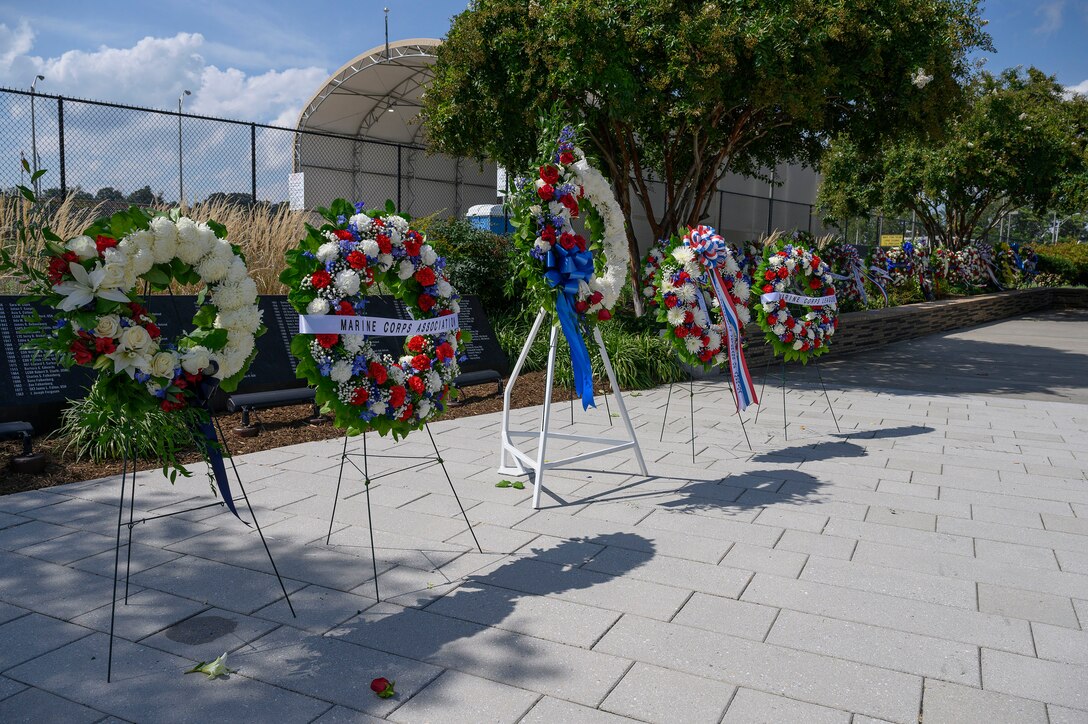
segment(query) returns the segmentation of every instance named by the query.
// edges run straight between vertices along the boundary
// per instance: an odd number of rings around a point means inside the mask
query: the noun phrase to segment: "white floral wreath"
[[[67,242],[61,253],[52,258],[47,274],[52,287],[44,300],[57,308],[70,327],[59,336],[76,363],[116,374],[126,374],[160,400],[164,410],[185,408],[194,386],[204,376],[236,384],[255,352],[255,336],[262,330],[262,314],[257,305],[257,288],[238,249],[219,236],[209,224],[182,217],[157,216],[147,219],[137,210],[129,221],[143,227],[126,234],[120,240],[102,233],[79,236]],[[141,278],[158,288],[167,288],[171,282],[203,283],[202,304],[194,319],[195,329],[170,343],[163,339],[154,316],[140,304],[136,288]],[[107,312],[91,311],[102,306],[97,300],[105,300]],[[91,233],[109,230],[92,227]],[[216,224],[221,235],[226,230]]]

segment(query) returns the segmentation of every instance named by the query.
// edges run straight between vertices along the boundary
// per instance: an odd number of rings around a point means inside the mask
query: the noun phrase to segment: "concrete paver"
[[[298,615],[292,616],[257,535],[217,508],[135,526],[129,605],[118,605],[113,684],[104,682],[118,482],[114,477],[0,498],[0,719],[322,722],[509,721],[609,724],[620,721],[833,722],[1088,722],[1088,453],[1088,381],[1088,332],[1088,313],[1050,312],[820,363],[842,431],[835,431],[812,371],[790,368],[785,440],[776,375],[767,390],[765,415],[746,414],[751,451],[727,411],[733,399],[721,379],[700,380],[694,391],[697,413],[707,424],[692,462],[686,405],[672,405],[664,442],[658,440],[667,387],[625,396],[652,475],[638,476],[629,454],[613,455],[549,472],[543,510],[533,511],[527,490],[495,489],[498,414],[438,423],[431,427],[486,553],[477,552],[444,477],[437,470],[385,477],[371,490],[377,560],[371,560],[364,493],[354,477],[340,490],[331,543],[325,546],[341,442],[333,439],[238,457],[237,461]],[[137,510],[157,513],[209,501],[202,476],[172,485],[151,471],[138,477]],[[214,682],[181,672],[224,651],[235,674]],[[400,443],[372,435],[373,452],[429,453],[429,441],[412,436]],[[398,696],[381,701],[368,688],[376,675],[397,680]],[[574,429],[608,434],[604,411],[588,411]],[[538,423],[539,408],[512,415],[526,429]],[[552,448],[572,455],[580,444],[563,441]],[[1032,359],[1031,375],[1011,371]],[[382,600],[375,600],[374,564]]]

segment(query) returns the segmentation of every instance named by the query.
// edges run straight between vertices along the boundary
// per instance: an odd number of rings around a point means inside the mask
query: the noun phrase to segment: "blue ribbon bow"
[[[223,456],[218,446],[218,438],[213,424],[210,420],[197,424],[196,428],[208,442],[207,449],[208,461],[212,469],[215,480],[223,500],[232,514],[248,526],[247,522],[241,519],[232,496]],[[199,404],[209,413],[209,418],[213,413],[211,409],[210,401],[219,383],[206,375],[194,389]]]
[[[579,251],[576,246],[568,250],[557,243],[546,255],[546,270],[544,275],[550,285],[557,288],[556,312],[569,348],[574,380],[575,390],[581,398],[584,410],[594,406],[592,374],[590,358],[582,332],[581,324],[574,306],[581,281],[588,281],[593,275],[593,257],[590,251]]]

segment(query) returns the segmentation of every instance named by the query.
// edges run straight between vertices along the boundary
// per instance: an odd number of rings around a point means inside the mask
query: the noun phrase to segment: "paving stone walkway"
[[[376,597],[361,474],[349,467],[329,535],[342,442],[311,443],[243,456],[238,467],[298,614],[292,617],[257,535],[218,507],[134,525],[127,605],[118,605],[113,684],[105,680],[119,482],[115,477],[0,498],[0,722],[160,721],[351,722],[854,722],[1088,722],[1088,355],[1088,316],[1069,313],[1059,320],[1041,316],[913,342],[909,347],[826,365],[839,433],[812,378],[792,368],[787,378],[786,434],[776,368],[759,417],[745,415],[754,450],[749,452],[721,381],[674,387],[660,441],[667,388],[627,396],[651,473],[643,478],[627,454],[550,472],[542,510],[530,508],[530,490],[496,489],[498,414],[440,423],[431,426],[484,551],[477,552],[440,468],[390,474],[395,458],[369,459],[379,601]],[[954,390],[947,373],[969,376],[964,359],[1008,377],[999,348],[1002,338],[1064,362],[1022,372],[1038,400],[1000,389]],[[210,501],[205,476],[171,485],[158,474],[140,474],[135,501],[136,519]],[[395,445],[370,435],[369,454],[427,455],[431,447],[425,434]],[[226,651],[235,674],[212,682],[183,670]],[[603,409],[577,415],[579,432],[607,433],[611,422]],[[398,696],[382,701],[368,690],[377,675],[395,679]],[[526,429],[538,424],[538,408],[513,414]],[[559,406],[554,425],[569,432],[570,408]],[[700,422],[693,457],[688,403]],[[556,456],[576,452],[579,446],[555,443]],[[1065,392],[1047,401],[1047,380]]]

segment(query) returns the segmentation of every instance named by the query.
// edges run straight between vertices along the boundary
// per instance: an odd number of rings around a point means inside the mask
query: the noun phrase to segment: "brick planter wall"
[[[1050,307],[1075,308],[1088,308],[1088,288],[1033,288],[907,305],[882,309],[840,314],[840,327],[833,338],[830,352],[820,358],[838,357],[878,347],[889,343],[962,328],[972,327]],[[750,369],[763,366],[772,355],[770,344],[764,344],[764,332],[756,325],[751,323],[745,331],[750,345],[745,354]]]

